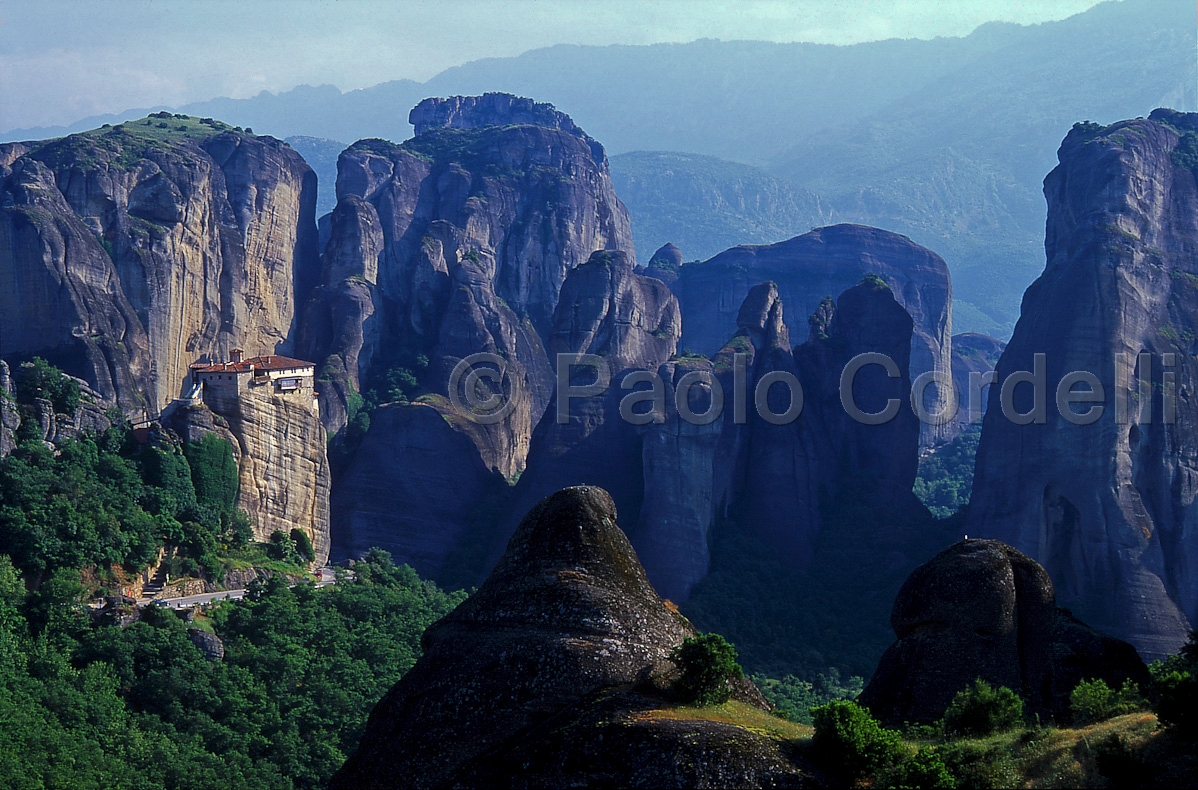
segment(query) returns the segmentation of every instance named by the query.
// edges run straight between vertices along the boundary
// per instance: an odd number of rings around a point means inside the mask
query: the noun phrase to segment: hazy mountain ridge
[[[318,181],[318,194],[316,208],[318,218],[331,211],[336,206],[336,190],[337,164],[340,155],[348,146],[340,141],[301,135],[286,138],[285,142],[301,155],[317,175]]]
[[[218,98],[184,105],[179,112],[219,117],[280,136],[301,135],[338,139],[375,137],[402,141],[413,134],[405,111],[427,96],[469,95],[497,89],[554,103],[614,152],[661,149],[683,150],[762,164],[785,152],[794,129],[816,130],[883,109],[894,97],[915,91],[974,58],[978,46],[988,50],[1002,43],[989,33],[956,39],[888,40],[845,47],[802,43],[703,40],[682,44],[588,46],[559,45],[533,50],[516,57],[482,59],[451,68],[422,83],[400,79],[345,93],[330,85],[298,87],[281,93],[263,92],[249,99]],[[42,138],[98,126],[91,117],[71,126],[12,130],[0,135],[0,139]],[[711,118],[738,118],[737,128],[711,125]],[[795,74],[811,75],[811,83],[797,89]],[[99,123],[123,119],[129,112],[105,116]]]
[[[1182,3],[1109,2],[1063,22],[1026,28],[1018,39],[1000,50],[984,53],[957,73],[948,74],[863,120],[852,120],[811,135],[778,161],[776,172],[817,193],[838,210],[841,221],[856,221],[896,230],[943,254],[953,270],[956,295],[1010,330],[1022,290],[1042,270],[1045,207],[1040,188],[1043,177],[1055,164],[1059,140],[1074,122],[1089,119],[1105,122],[1146,114],[1157,106],[1194,104],[1193,62],[1193,9]]]
[[[663,151],[636,151],[610,158],[610,168],[614,186],[633,218],[633,237],[643,263],[665,242],[677,243],[688,260],[706,259],[736,245],[771,243],[796,236],[832,221],[832,212],[817,195],[780,180],[760,168],[707,156]]]

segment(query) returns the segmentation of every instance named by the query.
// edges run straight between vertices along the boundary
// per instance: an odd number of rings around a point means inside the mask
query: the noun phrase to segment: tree
[[[737,662],[736,649],[719,634],[710,633],[687,639],[671,653],[671,659],[681,672],[680,676],[674,684],[674,690],[683,701],[701,706],[717,705],[727,701],[732,693],[730,680],[743,677],[743,670]]]
[[[1090,724],[1135,711],[1142,706],[1144,702],[1135,683],[1127,679],[1118,690],[1112,690],[1101,678],[1090,681],[1081,681],[1070,694],[1070,707],[1074,724]]]
[[[957,693],[945,713],[944,719],[945,729],[949,732],[972,737],[983,736],[1015,728],[1023,722],[1023,700],[1009,688],[993,686],[978,678],[973,685]]]
[[[152,488],[147,493],[148,510],[155,515],[165,513],[175,517],[194,514],[198,505],[190,465],[182,453],[169,446],[165,448],[157,447],[145,447],[140,456],[143,480]]]
[[[877,783],[881,787],[954,790],[957,786],[957,781],[947,767],[941,754],[931,747],[922,747],[913,755],[907,756],[892,768],[881,773],[882,781]]]
[[[850,701],[838,700],[812,710],[815,731],[812,740],[812,757],[819,767],[837,780],[839,784],[851,784],[860,779],[879,773],[900,763],[903,757],[899,733],[882,727],[865,709]]]
[[[309,562],[315,561],[316,557],[315,551],[310,539],[306,533],[299,529],[292,529],[290,532],[290,538],[295,544],[298,555]]]
[[[297,564],[302,562],[298,552],[296,543],[290,535],[280,530],[276,530],[270,536],[270,541],[267,547],[267,555],[272,559]]]
[[[1157,701],[1155,708],[1160,723],[1182,738],[1189,740],[1198,740],[1198,677],[1191,673],[1174,671],[1165,674],[1156,681]]]
[[[18,402],[31,405],[36,397],[52,401],[56,412],[73,415],[77,409],[81,400],[81,391],[78,383],[41,357],[34,357],[32,361],[21,364],[17,374],[16,391]]]
[[[213,433],[207,433],[201,441],[188,443],[184,447],[184,454],[189,464],[196,500],[202,506],[211,508],[223,516],[234,512],[239,489],[239,471],[229,442]]]
[[[1180,737],[1187,740],[1198,740],[1198,631],[1193,631],[1187,643],[1178,654],[1152,664],[1154,708],[1161,724]]]

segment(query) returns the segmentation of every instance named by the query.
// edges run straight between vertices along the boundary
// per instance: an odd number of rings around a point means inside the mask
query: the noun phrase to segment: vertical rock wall
[[[334,433],[346,423],[349,392],[363,389],[370,375],[419,354],[430,359],[424,387],[434,393],[446,393],[450,371],[460,359],[482,351],[503,356],[523,392],[514,411],[503,421],[475,432],[484,463],[509,478],[520,473],[526,461],[529,438],[552,392],[552,369],[544,350],[559,292],[568,272],[599,248],[632,251],[628,214],[613,191],[603,148],[550,106],[506,95],[427,100],[411,112],[418,135],[400,146],[380,140],[361,140],[342,153],[338,167],[338,206],[332,215],[321,286],[309,307],[301,352],[322,362],[322,407],[324,424]],[[433,400],[430,405],[445,411],[450,404]]]
[[[910,352],[912,379],[930,370],[950,377],[952,353],[951,280],[946,264],[938,255],[900,235],[870,227],[846,224],[817,229],[798,237],[769,245],[743,245],[728,250],[703,263],[683,265],[672,287],[683,310],[684,334],[679,347],[713,355],[737,328],[738,310],[754,285],[765,281],[775,282],[785,308],[784,323],[797,338],[806,335],[807,321],[825,297],[838,295],[870,273],[879,275],[914,321]],[[952,438],[957,428],[954,424],[924,426],[921,441],[930,447]],[[945,395],[931,386],[926,403],[931,413],[938,413]]]
[[[9,454],[15,447],[15,433],[20,424],[20,419],[15,403],[10,371],[6,362],[0,359],[0,459]]]
[[[307,163],[284,143],[186,119],[159,120],[152,118],[42,143],[9,145],[0,157],[0,189],[7,193],[0,229],[0,330],[6,355],[44,355],[129,411],[155,415],[181,391],[191,363],[202,356],[224,357],[233,346],[264,354],[291,351],[297,310],[318,278],[315,213],[316,180]]]
[[[1045,180],[1048,215],[1045,271],[1025,294],[1021,317],[997,368],[1001,381],[1018,371],[1033,371],[1036,353],[1046,354],[1047,407],[1043,424],[1016,425],[1004,416],[997,398],[991,397],[978,454],[968,533],[1001,539],[1040,562],[1052,577],[1059,601],[1092,625],[1134,644],[1147,659],[1176,651],[1198,619],[1198,397],[1198,344],[1198,117],[1159,109],[1149,118],[1107,126],[1078,124],[1061,145],[1059,165]],[[1054,395],[1063,375],[1077,370],[1092,373],[1103,386],[1104,415],[1091,425],[1071,425],[1058,411]],[[1134,381],[1132,365],[1146,385],[1125,387],[1126,415],[1118,420],[1118,381]],[[1021,384],[1012,404],[1022,414],[1032,407],[1031,386]],[[1176,419],[1168,422],[1163,411],[1167,391],[1175,395]],[[1132,364],[1117,371],[1117,354],[1127,354]],[[1092,404],[1078,404],[1076,414]]]
[[[238,399],[234,407],[221,412],[240,447],[240,490],[238,504],[247,511],[254,523],[256,540],[266,541],[276,529],[287,533],[296,528],[308,534],[320,564],[328,559],[330,548],[329,522],[330,473],[326,453],[325,431],[317,415],[302,405],[269,394],[247,393]]]

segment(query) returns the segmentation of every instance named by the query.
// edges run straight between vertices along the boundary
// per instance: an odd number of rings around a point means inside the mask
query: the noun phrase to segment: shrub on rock
[[[1012,690],[1003,686],[995,687],[978,678],[973,685],[958,692],[945,713],[944,722],[946,731],[959,735],[979,737],[1012,729],[1022,725],[1024,701]]]
[[[701,706],[719,705],[729,700],[732,692],[731,680],[743,677],[743,670],[737,662],[736,649],[720,635],[712,633],[686,639],[672,654],[671,659],[682,673],[674,685],[674,690],[683,701]]]

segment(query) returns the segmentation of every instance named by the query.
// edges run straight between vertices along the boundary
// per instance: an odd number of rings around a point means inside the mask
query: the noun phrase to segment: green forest
[[[421,632],[463,600],[464,593],[444,593],[406,567],[396,568],[385,553],[377,552],[355,566],[356,580],[320,590],[307,582],[290,588],[281,575],[253,587],[245,600],[223,603],[190,624],[170,610],[147,606],[140,620],[124,628],[88,616],[80,602],[85,593],[78,569],[59,568],[35,592],[27,593],[21,576],[8,558],[0,558],[0,764],[0,784],[9,788],[321,788],[358,743],[370,709],[418,658]],[[224,643],[224,660],[208,660],[191,638],[197,629],[217,634]]]
[[[60,411],[75,411],[81,396],[75,383],[41,359],[21,366],[14,395],[23,417],[19,448],[0,461],[0,775],[0,786],[11,788],[321,788],[356,745],[371,707],[417,660],[422,631],[465,599],[465,592],[445,593],[381,551],[372,552],[335,586],[318,588],[307,580],[312,548],[304,533],[274,534],[269,543],[254,543],[250,519],[235,507],[239,479],[229,444],[211,433],[200,442],[184,443],[167,431],[151,431],[143,444],[117,414],[110,429],[49,446],[35,432],[34,399],[46,398]],[[119,591],[160,556],[171,576],[219,581],[231,568],[255,567],[275,575],[251,585],[244,600],[220,603],[188,622],[176,612],[150,605],[137,617]],[[200,633],[215,634],[224,644],[223,660],[211,661],[197,645]],[[98,609],[88,603],[104,599],[121,604]]]

